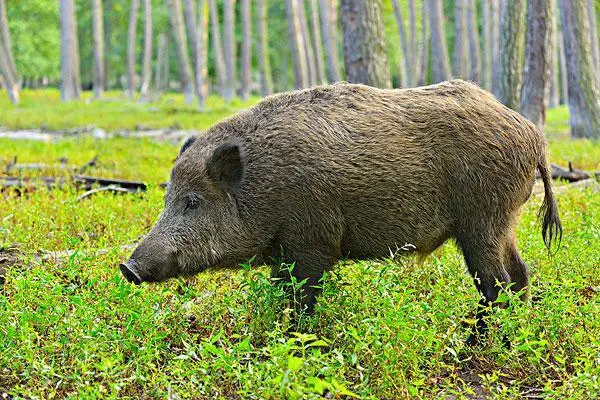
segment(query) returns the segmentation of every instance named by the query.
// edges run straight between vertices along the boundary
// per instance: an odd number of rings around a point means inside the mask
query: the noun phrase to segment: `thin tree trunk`
[[[469,43],[469,52],[471,64],[470,65],[470,80],[479,84],[481,84],[481,61],[480,42],[478,26],[477,10],[476,1],[474,0],[466,0],[466,10],[467,28]]]
[[[483,36],[481,45],[482,53],[482,60],[481,77],[482,87],[491,92],[492,49],[491,36],[491,5],[489,1],[482,1],[482,36]]]
[[[185,22],[187,29],[187,35],[189,39],[189,44],[192,50],[193,63],[194,67],[199,57],[197,53],[198,48],[196,43],[197,37],[197,29],[196,25],[197,21],[195,5],[195,0],[183,0]]]
[[[415,0],[409,0],[409,16],[410,38],[410,44],[409,48],[410,54],[410,58],[412,65],[412,75],[411,80],[409,83],[410,87],[416,86],[418,79],[417,75],[419,70],[419,58],[417,53],[416,14],[415,4]]]
[[[333,83],[340,80],[337,46],[332,34],[334,27],[330,27],[331,18],[330,13],[331,15],[329,4],[327,0],[320,0],[321,23],[321,27],[323,35],[323,41],[325,46],[327,62],[327,78],[329,82]]]
[[[490,19],[491,41],[492,62],[491,71],[491,82],[492,92],[497,98],[499,94],[498,80],[496,78],[499,72],[500,48],[500,5],[499,0],[490,0]]]
[[[104,37],[104,49],[105,53],[103,54],[104,62],[103,70],[104,72],[104,89],[109,90],[111,86],[110,83],[110,54],[112,54],[112,27],[111,16],[113,13],[113,0],[107,0],[103,3],[104,5],[103,15]]]
[[[309,82],[310,86],[314,86],[317,82],[317,70],[315,58],[314,48],[310,34],[307,21],[304,2],[303,0],[298,0],[298,8],[300,12],[299,16],[301,24],[301,31],[303,38],[305,46],[305,51],[308,69],[309,78]]]
[[[567,61],[568,91],[568,100],[570,116],[571,135],[576,138],[600,138],[600,91],[597,80],[594,75],[590,45],[590,30],[588,18],[585,17],[586,11],[585,0],[561,0],[561,12],[563,31],[565,53]]]
[[[560,98],[560,103],[564,105],[568,104],[568,91],[567,66],[565,53],[564,42],[564,37],[561,23],[561,29],[557,30],[558,54],[559,61],[560,91],[559,90]]]
[[[78,99],[80,94],[79,75],[79,63],[77,33],[77,29],[75,15],[75,7],[74,0],[61,0],[60,5],[61,44],[61,100],[68,101]]]
[[[520,113],[542,130],[545,124],[546,109],[545,102],[549,90],[552,42],[551,41],[551,31],[552,11],[551,0],[527,0],[527,19],[526,46],[525,63],[523,73],[523,83],[521,94]]]
[[[557,107],[560,103],[559,88],[560,90],[559,75],[559,66],[558,45],[557,41],[558,39],[558,31],[556,5],[556,0],[551,0],[551,5],[553,10],[551,23],[552,27],[551,38],[551,66],[550,89],[548,100],[548,107],[551,108]]]
[[[3,84],[9,96],[10,101],[16,106],[20,100],[19,91],[19,87],[17,74],[13,59],[11,42],[8,27],[8,20],[6,10],[6,6],[4,0],[0,0],[0,77],[2,77]]]
[[[197,55],[195,66],[196,86],[196,90],[198,102],[198,110],[203,110],[208,92],[208,87],[206,82],[207,78],[207,32],[208,26],[207,22],[208,18],[208,10],[206,0],[198,0],[198,4],[197,21],[196,25],[197,29],[196,46],[195,54]]]
[[[222,42],[221,35],[221,30],[219,20],[219,15],[216,3],[216,0],[209,0],[210,15],[211,23],[211,30],[215,67],[215,72],[217,77],[220,94],[224,94],[225,90],[225,65]]]
[[[92,0],[92,20],[94,63],[94,83],[93,81],[94,98],[98,98],[103,95],[105,84],[104,65],[104,43],[103,20],[102,0]]]
[[[127,95],[129,99],[133,98],[135,91],[135,84],[136,44],[137,22],[138,17],[137,17],[139,5],[139,0],[131,0],[131,6],[129,23],[128,28],[127,60]]]
[[[224,43],[225,77],[226,75],[224,97],[226,102],[230,103],[235,95],[236,81],[236,70],[235,31],[235,0],[224,0],[223,7],[224,23],[224,36],[223,34]]]
[[[247,100],[250,96],[251,76],[251,39],[251,21],[250,0],[241,0],[242,38],[241,60],[242,74],[241,96],[243,100]]]
[[[391,84],[386,49],[386,44],[382,14],[382,0],[374,0],[367,2],[359,0],[342,0],[342,19],[346,73],[348,82],[359,83],[382,88],[390,88]]]
[[[501,15],[500,60],[498,74],[496,78],[499,90],[498,97],[501,102],[511,109],[518,110],[521,86],[521,76],[523,64],[523,55],[525,32],[524,26],[525,8],[525,0],[504,0]]]
[[[286,0],[286,11],[288,22],[288,30],[291,47],[292,58],[295,80],[295,88],[299,89],[307,87],[309,83],[309,78],[307,66],[304,41],[301,32],[301,24],[299,16],[298,2],[295,0]]]
[[[169,10],[171,23],[173,30],[173,34],[175,41],[177,56],[179,63],[180,76],[182,89],[184,94],[185,102],[187,105],[193,103],[194,97],[194,88],[193,75],[188,53],[188,47],[184,23],[183,21],[181,4],[179,0],[166,0]]]
[[[202,40],[198,30],[202,28],[198,25],[198,21],[196,14],[195,4],[194,0],[184,0],[184,10],[186,26],[190,44],[192,48],[193,64],[192,63],[193,74],[195,81],[195,92],[198,102],[198,110],[202,109],[204,101],[202,91],[202,43],[197,42]]]
[[[167,38],[164,33],[160,33],[158,37],[158,50],[156,68],[155,74],[156,88],[158,93],[163,92],[167,88],[168,80],[168,65],[167,42]]]
[[[7,71],[10,75],[11,80],[18,85],[18,76],[16,68],[12,51],[12,43],[9,29],[8,28],[8,21],[5,0],[0,0],[0,47],[2,47],[2,53],[5,58],[5,64],[7,68]]]
[[[2,85],[6,90],[9,96],[10,101],[16,106],[19,102],[20,98],[19,97],[18,85],[12,81],[10,74],[10,69],[7,64],[7,58],[2,47],[0,47],[0,76]]]
[[[321,30],[319,20],[319,15],[318,4],[317,0],[311,0],[310,4],[311,10],[311,24],[313,35],[313,40],[315,47],[315,57],[317,77],[317,84],[326,84],[326,77],[324,64],[323,59],[323,54],[322,41]]]
[[[421,86],[426,84],[429,64],[429,57],[430,51],[429,47],[430,39],[430,33],[428,13],[428,0],[422,0],[421,7],[421,22],[422,28],[421,32],[420,49],[420,67],[418,85]]]
[[[201,58],[203,60],[201,76],[203,84],[202,85],[202,97],[205,101],[208,97],[209,93],[208,66],[209,33],[209,18],[210,14],[208,0],[199,0],[199,21],[200,21],[200,12],[202,12],[202,16],[201,23],[198,24],[199,28],[197,29],[201,30],[202,50]],[[200,3],[203,7],[200,8]]]
[[[268,8],[265,3],[269,0],[257,0],[256,6],[258,19],[257,28],[258,39],[257,46],[257,57],[259,64],[261,80],[261,90],[262,96],[267,96],[272,94],[273,90],[273,86],[271,68],[268,49],[268,26],[267,22]]]
[[[430,35],[431,57],[431,73],[434,83],[440,82],[449,79],[450,75],[450,69],[448,51],[446,41],[442,3],[441,0],[428,0],[430,20]]]
[[[455,0],[454,16],[455,24],[454,49],[454,55],[453,66],[454,76],[464,79],[469,79],[469,59],[468,48],[467,21],[467,17],[465,3],[469,0]]]
[[[392,1],[401,46],[402,50],[402,59],[400,73],[400,87],[410,87],[413,80],[414,72],[413,70],[414,64],[410,54],[404,21],[400,7],[397,0]]]
[[[153,50],[153,37],[152,4],[151,0],[144,0],[144,46],[142,74],[141,97],[141,101],[148,101],[150,92],[152,74],[151,65]]]
[[[587,9],[587,13],[590,25],[590,32],[591,44],[592,58],[594,69],[594,73],[598,81],[600,81],[600,51],[598,39],[597,18],[595,0],[586,0]]]

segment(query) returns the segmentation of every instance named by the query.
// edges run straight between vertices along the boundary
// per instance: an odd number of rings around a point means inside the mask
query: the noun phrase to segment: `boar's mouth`
[[[134,283],[136,285],[142,284],[142,280],[136,271],[136,265],[135,261],[130,259],[127,262],[120,264],[120,269],[122,273],[128,282]]]

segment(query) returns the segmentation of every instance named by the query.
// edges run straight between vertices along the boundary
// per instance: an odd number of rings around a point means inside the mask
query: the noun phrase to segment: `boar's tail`
[[[549,165],[544,157],[537,167],[541,175],[544,187],[544,198],[543,203],[539,211],[538,216],[542,221],[542,234],[545,245],[550,253],[552,242],[558,239],[559,246],[562,239],[562,225],[559,218],[557,204],[552,191],[551,178],[549,171]]]

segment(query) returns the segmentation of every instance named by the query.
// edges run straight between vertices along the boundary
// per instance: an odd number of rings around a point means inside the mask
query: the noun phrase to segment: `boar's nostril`
[[[124,275],[128,282],[132,282],[136,285],[142,284],[142,280],[136,272],[132,270],[130,266],[129,267],[129,262],[126,263],[124,263],[120,264],[120,269],[123,275]]]

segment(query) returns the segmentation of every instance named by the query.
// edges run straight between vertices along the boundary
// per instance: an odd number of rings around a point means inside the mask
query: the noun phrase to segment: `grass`
[[[0,261],[17,252],[19,261],[10,266],[4,261],[6,283],[0,287],[0,392],[16,398],[217,398],[318,399],[328,390],[335,398],[470,398],[485,396],[501,399],[522,397],[596,399],[600,391],[600,273],[600,196],[592,189],[571,189],[557,195],[565,233],[561,250],[550,259],[544,250],[536,214],[542,199],[533,196],[524,209],[517,234],[522,255],[532,268],[532,302],[512,301],[510,308],[493,311],[490,338],[480,349],[464,346],[478,297],[456,246],[449,242],[420,266],[410,258],[397,260],[343,261],[323,282],[324,291],[314,316],[305,321],[306,334],[294,333],[288,318],[280,315],[283,294],[270,281],[265,267],[251,267],[136,287],[124,281],[116,265],[130,255],[121,245],[134,243],[151,228],[162,208],[164,192],[157,184],[166,181],[178,147],[145,139],[115,138],[102,141],[83,137],[63,139],[52,143],[0,139],[0,169],[17,154],[20,162],[55,162],[65,156],[69,164],[80,165],[98,154],[100,163],[90,174],[143,180],[151,186],[145,194],[118,196],[102,193],[80,202],[74,201],[80,193],[70,188],[22,194],[0,193]],[[587,141],[566,141],[559,131],[550,141],[551,159],[563,165],[570,159],[583,169],[600,169],[600,144]],[[40,251],[76,250],[69,258],[39,258]],[[222,117],[217,113],[205,115],[214,121]],[[13,244],[18,244],[18,251],[6,251]],[[109,250],[95,255],[97,249]]]
[[[204,130],[214,123],[215,119],[222,119],[241,109],[246,108],[258,101],[257,97],[244,102],[236,98],[228,106],[219,96],[210,96],[206,102],[206,111],[198,113],[195,104],[185,106],[182,95],[169,93],[162,96],[155,102],[142,104],[128,100],[123,92],[108,91],[101,100],[93,100],[92,92],[84,92],[81,100],[63,103],[60,100],[60,92],[56,89],[46,89],[42,90],[22,90],[21,95],[21,102],[16,108],[10,103],[5,92],[0,92],[0,127],[11,130],[40,128],[50,131],[58,131],[93,126],[110,132],[128,130],[166,128]]]

